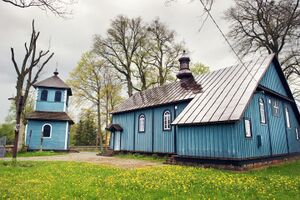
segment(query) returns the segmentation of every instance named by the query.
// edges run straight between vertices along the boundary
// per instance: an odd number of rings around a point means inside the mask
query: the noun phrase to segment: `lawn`
[[[17,157],[28,157],[43,156],[48,156],[61,155],[65,154],[64,152],[60,152],[48,151],[34,151],[30,152],[21,152],[17,154]],[[12,157],[12,154],[10,153],[6,153],[5,157]]]
[[[137,153],[133,154],[132,153],[129,153],[125,154],[118,154],[114,155],[114,157],[128,159],[134,159],[150,161],[159,162],[165,162],[167,158],[166,156],[159,156],[155,154],[151,155],[142,155]]]
[[[237,172],[180,166],[172,166],[168,165],[164,166],[133,169],[120,169],[107,166],[102,166],[84,163],[62,162],[19,162],[17,167],[12,167],[9,162],[0,161],[0,199],[300,199],[300,161],[260,170],[245,172]]]

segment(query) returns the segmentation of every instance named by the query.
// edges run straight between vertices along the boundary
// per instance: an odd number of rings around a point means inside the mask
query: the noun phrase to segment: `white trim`
[[[42,127],[42,128],[41,132],[42,130],[42,136],[43,136],[43,132],[44,126],[49,125],[50,127],[50,137],[43,137],[41,138],[50,139],[51,139],[52,135],[52,125],[48,123],[45,123]]]
[[[37,88],[36,91],[36,97],[35,102],[34,109],[35,111],[37,107],[38,95],[39,88]]]
[[[67,106],[66,107],[67,101],[66,103],[67,99],[67,90],[65,90],[64,95],[64,107],[63,111],[66,112]]]
[[[65,140],[65,150],[67,150],[68,134],[69,124],[69,122],[66,122],[66,127]]]
[[[28,124],[26,124],[25,129],[25,135],[24,140],[24,144],[27,145],[26,142],[27,136],[28,130],[27,132],[28,126]]]

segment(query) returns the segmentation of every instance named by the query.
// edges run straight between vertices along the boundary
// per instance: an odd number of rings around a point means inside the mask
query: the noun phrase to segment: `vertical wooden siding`
[[[30,146],[29,147],[29,149],[35,150],[36,149],[40,149],[41,145],[41,136],[42,126],[47,123],[52,125],[52,129],[51,138],[44,138],[43,140],[43,144],[42,148],[44,149],[53,150],[64,150],[65,148],[66,123],[69,123],[67,122],[63,122],[43,121],[30,120],[29,119],[27,128],[26,145]],[[30,132],[32,132],[31,140],[30,138]]]
[[[134,113],[132,112],[128,113],[126,113],[115,115],[113,115],[113,123],[121,124],[119,125],[124,129],[122,133],[121,134],[121,150],[133,150],[134,147],[133,142],[133,134],[132,134],[134,131],[133,123],[134,119]]]
[[[262,79],[260,83],[262,85],[276,92],[285,96],[288,96],[283,85],[280,83],[282,82],[276,70],[274,63],[271,63],[271,64],[268,69],[265,75]]]
[[[36,110],[39,111],[48,111],[59,112],[63,112],[64,110],[64,103],[65,105],[64,99],[68,99],[64,97],[66,93],[64,91],[66,90],[58,89],[40,88],[39,88],[37,97],[36,102]],[[48,96],[47,101],[40,101],[41,93],[43,89],[49,90],[48,91]],[[62,91],[61,102],[55,102],[54,100],[55,92],[58,91]]]
[[[174,139],[175,127],[173,126],[171,127],[171,131],[163,131],[163,112],[168,109],[171,113],[171,120],[174,120],[175,116],[175,106],[177,106],[176,114],[178,115],[184,108],[189,102],[180,103],[153,108],[146,109],[123,113],[115,114],[113,116],[113,123],[120,124],[124,131],[121,134],[121,150],[134,151],[152,152],[167,153],[173,153],[175,144]],[[140,114],[144,114],[146,119],[145,122],[145,132],[138,132],[138,121]],[[113,141],[109,144],[113,147]]]
[[[300,131],[300,126],[295,114],[290,104],[286,102],[285,102],[284,106],[287,106],[290,114],[289,117],[290,115],[291,128],[287,128],[287,134],[288,138],[289,148],[290,153],[300,152],[300,140],[297,140],[296,138],[296,134],[295,129],[298,128],[299,133]]]

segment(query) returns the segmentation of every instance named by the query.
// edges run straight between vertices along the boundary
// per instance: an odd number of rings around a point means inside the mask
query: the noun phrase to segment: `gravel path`
[[[18,160],[27,161],[67,161],[84,162],[93,163],[97,164],[115,166],[121,168],[138,168],[150,166],[159,166],[164,164],[157,162],[148,161],[133,159],[127,159],[114,157],[98,156],[97,157],[96,152],[81,152],[79,153],[70,153],[62,155],[52,156],[48,156],[26,157],[19,157]],[[4,158],[4,160],[10,160],[10,158]]]

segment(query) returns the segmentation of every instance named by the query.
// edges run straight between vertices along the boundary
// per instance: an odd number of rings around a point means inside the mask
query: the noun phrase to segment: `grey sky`
[[[201,25],[200,17],[203,12],[200,1],[180,0],[167,6],[163,0],[79,0],[78,4],[73,6],[73,14],[72,19],[67,20],[54,16],[50,13],[46,13],[36,8],[20,9],[0,1],[0,75],[0,122],[2,122],[7,114],[10,103],[7,99],[15,94],[15,85],[16,75],[10,59],[10,47],[14,47],[17,59],[20,63],[24,54],[24,42],[30,40],[31,28],[31,20],[35,19],[36,29],[41,32],[40,38],[38,42],[38,47],[42,49],[48,49],[49,45],[51,51],[55,52],[55,55],[46,67],[41,79],[51,76],[58,63],[58,69],[60,73],[60,77],[66,80],[70,71],[75,67],[80,58],[82,53],[90,49],[92,44],[92,38],[94,34],[99,34],[104,35],[109,26],[112,19],[120,14],[126,15],[130,17],[136,17],[140,16],[146,21],[151,21],[157,16],[172,29],[176,30],[178,39],[185,41],[186,45],[191,51],[191,59],[195,62],[199,61],[210,66],[212,70],[233,64],[236,61],[228,46],[212,22],[209,19],[200,33],[198,30]],[[230,6],[232,2],[231,0],[222,1],[216,0],[212,12],[222,29],[226,32],[229,28],[227,23],[222,19],[224,10]]]

